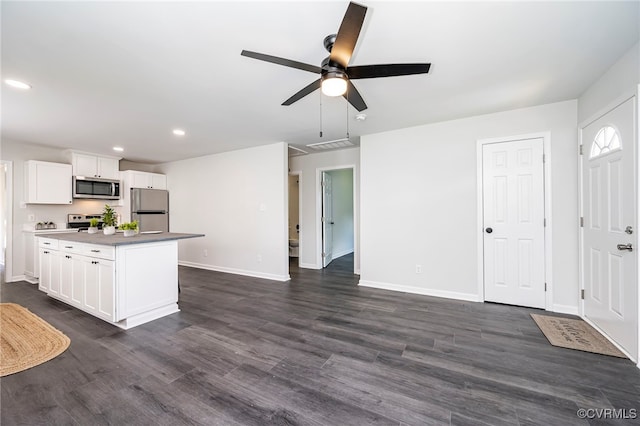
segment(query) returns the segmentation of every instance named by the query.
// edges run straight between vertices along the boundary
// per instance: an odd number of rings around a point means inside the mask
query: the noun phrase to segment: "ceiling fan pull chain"
[[[346,92],[347,102],[345,103],[346,105],[346,138],[348,141],[349,137],[349,106],[350,102],[349,97],[349,86],[347,86]]]
[[[319,137],[322,138],[323,136],[322,116],[322,93],[320,90],[319,95],[320,93],[319,112],[319,118],[320,126]]]

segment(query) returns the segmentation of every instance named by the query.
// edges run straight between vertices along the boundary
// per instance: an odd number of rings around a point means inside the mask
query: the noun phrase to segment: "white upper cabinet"
[[[167,184],[166,175],[160,174],[129,170],[129,171],[124,172],[124,179],[127,187],[130,188],[165,189],[167,188]]]
[[[72,166],[68,164],[55,163],[31,160],[25,162],[25,202],[33,204],[72,204]]]
[[[108,157],[82,153],[72,152],[73,176],[81,176],[102,178],[109,179],[119,179],[120,175],[119,168],[119,158],[115,157]]]

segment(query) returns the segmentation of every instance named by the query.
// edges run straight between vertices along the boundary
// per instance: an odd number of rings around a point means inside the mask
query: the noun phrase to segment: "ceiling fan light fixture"
[[[332,97],[342,96],[346,93],[347,87],[347,82],[346,75],[340,72],[328,72],[322,79],[321,88],[324,95]]]

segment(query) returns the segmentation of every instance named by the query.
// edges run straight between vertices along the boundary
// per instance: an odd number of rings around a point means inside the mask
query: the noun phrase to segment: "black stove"
[[[67,228],[72,229],[77,229],[80,231],[87,230],[90,225],[90,220],[95,218],[99,220],[98,228],[102,229],[103,223],[102,218],[102,214],[68,214],[67,224]]]

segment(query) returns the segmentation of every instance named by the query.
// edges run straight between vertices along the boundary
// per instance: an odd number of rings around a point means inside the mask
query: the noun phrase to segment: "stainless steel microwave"
[[[79,176],[73,176],[73,198],[117,200],[121,198],[121,183],[119,180],[99,178]]]

